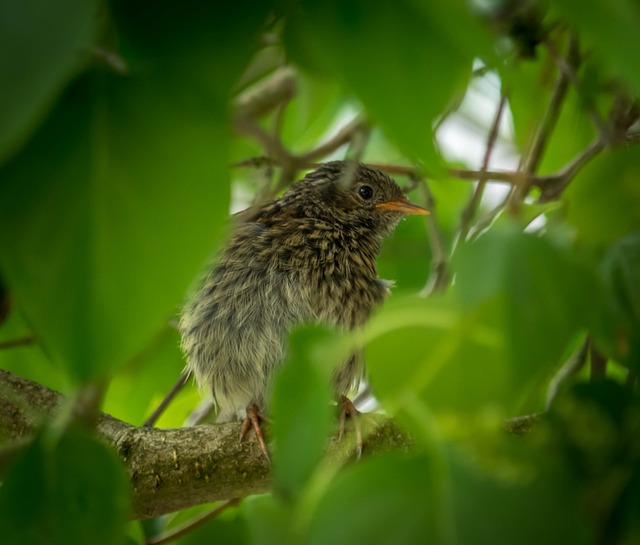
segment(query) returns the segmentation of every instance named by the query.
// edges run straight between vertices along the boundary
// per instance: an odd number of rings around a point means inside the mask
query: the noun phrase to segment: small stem
[[[34,335],[26,335],[26,336],[19,338],[6,341],[0,342],[0,350],[5,349],[9,349],[24,346],[33,345],[38,341]]]
[[[604,145],[600,140],[596,140],[589,145],[586,149],[581,152],[569,163],[558,174],[544,177],[540,177],[535,185],[541,188],[541,194],[537,203],[544,203],[558,199],[571,182],[582,168],[604,149]]]
[[[365,125],[364,121],[358,117],[347,124],[338,131],[335,136],[324,143],[309,151],[303,154],[298,158],[301,164],[313,163],[318,160],[333,152],[342,146],[351,142],[355,134],[362,130]]]
[[[579,79],[573,64],[569,62],[562,56],[559,53],[554,42],[548,39],[545,44],[558,68],[569,80],[583,100],[588,113],[590,116],[599,136],[600,141],[606,145],[611,145],[612,139],[608,127],[591,101],[587,101],[582,83]]]
[[[560,391],[571,377],[576,375],[584,366],[586,362],[590,345],[590,339],[588,335],[579,347],[567,361],[553,377],[550,382],[548,387],[545,408],[547,411],[551,408]]]
[[[183,372],[180,377],[150,416],[143,422],[143,427],[153,427],[159,418],[164,412],[168,406],[182,389],[186,385],[189,375],[189,373]]]
[[[481,174],[478,179],[478,183],[474,190],[473,194],[467,205],[464,209],[461,215],[461,220],[457,238],[454,244],[454,250],[458,243],[465,241],[469,232],[471,223],[474,220],[488,180],[487,171],[492,153],[499,133],[499,128],[506,103],[506,96],[503,94],[501,98],[488,135],[486,148],[481,167]]]
[[[194,530],[210,520],[214,519],[227,509],[236,505],[240,502],[240,498],[232,498],[210,510],[188,521],[182,525],[176,528],[159,535],[146,541],[144,545],[163,545],[176,540]]]
[[[589,337],[590,359],[590,380],[593,381],[601,380],[606,378],[606,373],[607,359],[601,352],[597,350],[592,341]]]
[[[445,291],[450,282],[449,265],[443,236],[437,221],[436,204],[434,196],[425,180],[421,180],[420,188],[424,196],[426,202],[426,206],[430,214],[424,218],[429,227],[428,232],[431,247],[433,255],[431,269],[427,282],[419,294],[426,297],[435,293],[441,293]]]

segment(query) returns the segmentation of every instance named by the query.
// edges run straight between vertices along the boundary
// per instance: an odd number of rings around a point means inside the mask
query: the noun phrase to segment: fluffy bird
[[[323,324],[347,331],[363,325],[372,312],[388,293],[388,283],[377,277],[376,259],[383,239],[390,234],[404,214],[426,214],[427,210],[407,200],[401,189],[388,175],[369,165],[333,160],[308,174],[280,197],[243,212],[214,266],[182,313],[180,327],[188,372],[193,375],[202,390],[209,391],[222,419],[244,418],[240,439],[253,427],[262,450],[269,458],[259,422],[267,409],[271,383],[286,354],[288,333],[297,326],[304,324]],[[334,371],[333,386],[342,406],[341,420],[357,413],[347,396],[357,388],[364,371],[361,355],[354,354]]]

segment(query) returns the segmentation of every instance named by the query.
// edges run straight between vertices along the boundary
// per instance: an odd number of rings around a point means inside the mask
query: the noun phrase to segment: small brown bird
[[[334,161],[320,167],[295,184],[281,197],[246,211],[202,286],[184,310],[181,319],[182,346],[187,358],[187,368],[202,389],[210,391],[222,419],[245,418],[240,439],[253,427],[263,452],[267,452],[260,427],[261,411],[265,411],[273,377],[285,358],[288,333],[298,325],[314,323],[350,330],[363,325],[373,310],[388,294],[388,283],[377,277],[376,259],[383,238],[390,234],[404,214],[427,214],[426,210],[408,201],[399,186],[385,173],[368,165]],[[334,371],[334,387],[343,407],[341,419],[357,413],[346,395],[357,387],[363,375],[363,363],[360,354],[355,354]]]

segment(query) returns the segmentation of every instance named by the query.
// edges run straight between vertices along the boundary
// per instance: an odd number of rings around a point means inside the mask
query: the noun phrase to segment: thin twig
[[[427,282],[420,293],[421,296],[426,297],[435,293],[443,293],[449,285],[451,279],[449,269],[449,264],[443,236],[437,221],[436,202],[426,180],[421,180],[419,187],[422,191],[426,202],[426,206],[430,213],[425,219],[429,227],[428,232],[432,254],[431,270]]]
[[[236,117],[247,117],[253,119],[260,117],[284,104],[286,104],[295,96],[296,90],[296,75],[294,70],[290,67],[281,67],[268,77],[256,85],[252,86],[247,90],[242,92],[235,101],[234,106]]]
[[[560,71],[556,80],[549,103],[534,138],[533,144],[524,162],[522,170],[528,173],[533,173],[537,171],[550,137],[557,123],[562,106],[566,98],[569,84],[569,78],[564,72]],[[577,45],[574,39],[571,39],[569,47],[568,61],[570,65],[575,67],[578,62],[578,56]]]
[[[564,73],[581,97],[589,115],[590,116],[599,136],[600,141],[607,146],[613,142],[607,125],[591,101],[587,100],[582,83],[578,77],[573,63],[568,62],[564,57],[560,55],[554,42],[548,39],[545,44],[551,55],[556,65],[562,73]]]
[[[143,422],[143,427],[153,427],[159,418],[164,412],[168,406],[176,396],[183,388],[186,384],[189,376],[189,373],[183,372],[180,377],[150,416]]]
[[[488,182],[487,171],[495,144],[499,133],[499,129],[506,103],[506,96],[503,94],[500,99],[496,113],[487,138],[487,143],[484,156],[481,165],[481,174],[478,179],[478,183],[471,198],[461,214],[461,220],[460,225],[454,246],[454,250],[458,243],[465,241],[469,232],[471,224],[475,217],[487,183]]]
[[[232,498],[210,510],[205,512],[174,529],[168,531],[146,541],[145,545],[163,545],[172,542],[189,533],[202,525],[218,516],[227,509],[236,505],[240,502],[240,498]]]
[[[552,133],[556,126],[562,106],[566,98],[569,85],[569,78],[565,72],[559,70],[552,92],[551,97],[527,154],[522,158],[520,170],[527,174],[532,174],[537,171]],[[517,187],[509,197],[507,205],[514,210],[518,209],[528,194],[530,186]],[[577,65],[578,59],[577,43],[571,37],[569,48],[569,62],[573,65]]]
[[[342,146],[351,142],[355,134],[366,125],[362,118],[357,117],[339,130],[334,137],[306,153],[302,154],[298,158],[301,164],[307,164],[312,163],[332,153]]]
[[[566,385],[569,379],[577,374],[584,366],[586,362],[590,345],[590,339],[588,334],[579,347],[553,377],[550,382],[547,392],[545,407],[546,411],[551,408],[561,389]]]
[[[24,346],[33,345],[38,341],[34,335],[28,335],[23,337],[6,341],[0,342],[0,350],[5,349],[9,349]]]
[[[538,199],[538,203],[543,203],[557,200],[582,168],[598,154],[604,149],[604,144],[598,139],[590,144],[586,149],[581,152],[557,174],[538,178],[536,185],[541,188],[541,194]]]
[[[596,348],[590,336],[589,338],[590,360],[590,380],[593,381],[601,380],[606,378],[606,371],[608,359]]]

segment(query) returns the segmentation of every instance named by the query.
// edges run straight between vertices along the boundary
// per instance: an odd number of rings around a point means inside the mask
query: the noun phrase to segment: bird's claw
[[[340,417],[339,440],[341,441],[343,437],[345,429],[346,421],[348,418],[352,420],[356,436],[356,459],[360,459],[362,454],[363,444],[362,432],[359,417],[360,413],[350,399],[343,395],[341,395],[339,403],[340,411]]]
[[[254,432],[259,445],[267,461],[270,463],[270,459],[262,430],[260,425],[261,421],[266,420],[255,403],[249,404],[246,409],[246,417],[242,425],[240,433],[240,441],[242,442],[252,428]]]

